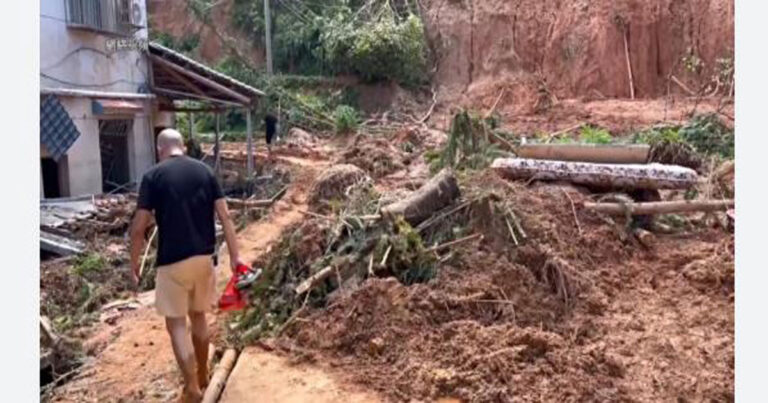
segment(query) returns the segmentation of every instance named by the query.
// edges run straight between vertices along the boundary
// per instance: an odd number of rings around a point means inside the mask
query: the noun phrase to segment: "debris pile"
[[[374,179],[382,177],[404,168],[405,167],[404,160],[401,156],[407,152],[413,152],[413,147],[404,146],[405,150],[396,148],[384,137],[365,138],[363,139],[358,135],[354,142],[344,151],[336,163],[345,163],[352,164],[361,168],[369,174]]]
[[[669,388],[646,388],[647,384],[673,385],[676,396],[725,398],[732,395],[732,354],[715,346],[729,341],[701,340],[687,333],[690,328],[712,329],[732,341],[733,235],[692,219],[687,234],[654,232],[641,219],[649,216],[670,217],[679,212],[693,211],[695,217],[732,206],[732,200],[675,200],[678,191],[701,186],[695,171],[680,167],[614,164],[609,171],[599,163],[591,174],[603,182],[578,181],[586,172],[549,177],[532,174],[509,181],[488,166],[496,143],[490,141],[475,149],[472,137],[463,141],[460,135],[441,152],[445,165],[458,167],[455,174],[443,170],[415,191],[393,197],[380,194],[357,167],[343,169],[351,179],[328,181],[330,174],[318,179],[310,199],[325,208],[306,212],[306,220],[287,231],[280,243],[254,264],[265,268],[264,281],[254,286],[250,308],[229,318],[229,342],[240,345],[261,341],[311,359],[322,356],[348,371],[356,380],[396,400],[432,400],[455,397],[463,401],[631,400],[639,396],[650,401],[670,396]],[[685,344],[707,345],[712,354],[696,355],[663,346],[655,338],[674,338]],[[687,313],[678,321],[652,322],[680,297]],[[693,370],[707,382],[706,387],[678,383],[679,375]],[[556,174],[561,167],[584,163],[540,160]],[[675,368],[669,372],[645,369],[649,366]],[[715,326],[703,319],[721,317]],[[525,160],[506,160],[513,166]],[[660,357],[659,348],[669,352]]]
[[[361,183],[370,183],[370,179],[364,171],[355,165],[347,164],[339,164],[329,168],[320,175],[310,189],[309,199],[308,203],[314,210],[319,211],[327,210],[333,204],[343,202],[348,195],[348,190],[352,187]]]

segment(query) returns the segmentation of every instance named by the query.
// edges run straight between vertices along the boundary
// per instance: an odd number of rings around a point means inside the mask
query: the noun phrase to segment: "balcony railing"
[[[131,24],[131,0],[64,0],[66,9],[67,23],[69,27],[90,30],[122,36],[130,36],[136,31],[137,27]]]

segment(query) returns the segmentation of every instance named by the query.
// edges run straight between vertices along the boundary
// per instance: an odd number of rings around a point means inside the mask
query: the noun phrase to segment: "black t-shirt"
[[[140,185],[137,208],[153,211],[158,226],[159,244],[156,264],[160,266],[175,263],[193,256],[214,254],[215,245],[215,201],[223,197],[223,192],[211,169],[200,161],[184,156],[178,156],[162,162],[145,174]]]

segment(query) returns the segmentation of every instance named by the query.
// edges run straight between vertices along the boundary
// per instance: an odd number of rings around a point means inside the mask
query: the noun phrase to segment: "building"
[[[42,0],[40,26],[41,58],[40,62],[41,198],[73,197],[135,188],[143,175],[156,161],[154,138],[160,130],[174,125],[173,113],[181,110],[176,101],[196,100],[201,112],[218,112],[227,108],[245,108],[250,113],[262,92],[228,77],[171,50],[148,42],[147,11],[145,0]]]

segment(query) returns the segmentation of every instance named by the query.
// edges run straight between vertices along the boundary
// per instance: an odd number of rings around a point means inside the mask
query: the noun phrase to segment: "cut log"
[[[628,212],[632,215],[667,214],[672,213],[726,211],[734,206],[734,200],[703,200],[701,201],[678,201],[635,203],[584,203],[585,209],[606,214],[617,215],[624,215]]]
[[[52,253],[62,256],[65,256],[82,253],[84,249],[83,243],[69,239],[65,237],[40,230],[40,249]]]
[[[633,229],[633,234],[641,244],[647,248],[651,248],[655,242],[655,236],[650,232],[646,230],[639,228]]]
[[[652,164],[643,165],[637,164],[603,164],[580,162],[550,161],[534,159],[510,158],[500,158],[495,160],[491,166],[501,176],[511,179],[565,181],[582,185],[605,188],[622,189],[686,189],[698,183],[698,177],[695,171],[691,169],[674,165]]]
[[[517,147],[517,155],[522,158],[526,158],[546,160],[573,161],[601,163],[624,164],[646,164],[650,148],[648,145],[604,145],[582,144],[526,144]]]
[[[216,367],[213,375],[202,399],[202,403],[213,403],[217,402],[220,395],[224,388],[227,379],[234,366],[237,356],[236,350],[232,349],[227,349],[223,355],[222,358]]]
[[[301,294],[310,290],[318,284],[333,274],[334,270],[332,266],[327,266],[311,276],[297,286],[295,290],[297,294]]]
[[[429,218],[437,211],[449,205],[454,200],[460,196],[460,191],[458,187],[456,179],[453,173],[450,169],[444,169],[436,175],[421,187],[404,199],[389,205],[381,209],[381,215],[391,220],[399,216],[403,216],[410,225],[415,226]]]

